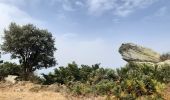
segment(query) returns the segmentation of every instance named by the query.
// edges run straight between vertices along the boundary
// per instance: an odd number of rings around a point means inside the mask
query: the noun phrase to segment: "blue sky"
[[[0,35],[2,36],[3,30],[5,27],[6,29],[10,22],[15,22],[22,25],[28,23],[32,23],[38,26],[38,27],[47,29],[52,32],[56,40],[56,46],[58,49],[55,54],[57,60],[58,60],[59,65],[65,65],[70,62],[75,61],[79,64],[90,64],[101,63],[104,67],[116,68],[124,65],[125,63],[121,58],[120,54],[118,53],[118,49],[122,43],[127,42],[131,42],[145,46],[153,49],[158,52],[162,53],[170,51],[170,11],[170,0],[0,0]],[[7,56],[4,56],[3,59],[9,60]]]

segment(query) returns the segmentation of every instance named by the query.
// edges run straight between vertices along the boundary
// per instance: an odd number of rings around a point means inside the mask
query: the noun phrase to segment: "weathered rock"
[[[123,43],[119,49],[119,52],[122,56],[125,61],[130,62],[134,61],[135,62],[149,62],[156,63],[160,62],[160,54],[148,48],[143,47],[132,43],[125,43],[124,45]]]
[[[16,82],[16,78],[19,76],[11,75],[7,75],[9,76],[5,77],[5,81],[11,83],[15,84]]]
[[[165,60],[165,61],[157,63],[158,67],[165,66],[166,65],[170,66],[170,60]]]

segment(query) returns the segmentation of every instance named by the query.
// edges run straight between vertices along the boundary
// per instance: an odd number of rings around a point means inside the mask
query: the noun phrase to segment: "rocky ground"
[[[59,88],[56,85],[54,89],[54,86],[47,86],[49,87],[45,86],[38,85],[28,82],[18,82],[18,83],[13,85],[8,83],[5,83],[1,82],[0,85],[0,100],[105,100],[106,97],[85,97],[87,98],[83,97],[75,97],[67,95],[61,92],[58,92],[55,90]]]

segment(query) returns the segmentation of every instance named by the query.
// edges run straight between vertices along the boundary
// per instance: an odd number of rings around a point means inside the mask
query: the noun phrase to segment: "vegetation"
[[[50,73],[47,75],[43,74],[44,80],[44,84],[51,84],[55,83],[64,84],[68,87],[73,94],[78,95],[86,95],[90,94],[99,95],[114,95],[118,98],[122,99],[133,100],[137,98],[140,98],[145,96],[146,98],[150,97],[156,97],[161,99],[161,91],[165,88],[165,84],[170,82],[170,66],[165,66],[161,68],[159,68],[156,66],[150,66],[146,64],[138,65],[140,64],[131,63],[127,65],[126,66],[116,70],[100,68],[99,64],[94,65],[90,66],[86,65],[81,65],[79,68],[78,66],[74,61],[72,64],[68,64],[68,66],[64,67],[59,67],[59,69],[55,69],[54,73]]]
[[[23,71],[22,70],[20,66],[21,65],[14,64],[16,63],[5,62],[4,63],[0,65],[0,80],[1,80],[5,79],[3,78],[9,75],[13,75],[22,76]]]
[[[162,54],[160,58],[162,61],[169,60],[170,60],[170,53],[164,53],[166,54]]]
[[[0,64],[3,63],[3,60],[0,60]],[[1,51],[0,53],[0,59],[1,57]]]
[[[37,69],[44,68],[44,67],[47,68],[55,65],[56,63],[54,56],[54,52],[56,49],[54,46],[54,40],[51,33],[46,30],[42,30],[38,28],[31,24],[29,24],[21,26],[14,24],[16,23],[11,23],[8,30],[4,30],[4,42],[2,46],[2,50],[6,52],[11,54],[11,58],[14,59],[19,59],[19,61],[22,67],[25,78],[25,79]]]
[[[38,83],[46,85],[57,84],[66,86],[70,93],[74,95],[107,95],[109,100],[109,96],[114,96],[121,100],[126,100],[147,99],[149,100],[162,99],[162,91],[166,86],[166,84],[170,83],[170,65],[165,65],[161,66],[146,64],[129,63],[124,67],[115,70],[107,68],[101,67],[100,68],[100,64],[95,64],[91,66],[87,65],[83,65],[79,66],[74,62],[70,63],[66,66],[62,66],[56,69],[52,72],[48,74],[42,74],[42,78],[37,76],[33,73],[36,69],[47,68],[55,65],[56,63],[54,56],[54,52],[56,49],[54,46],[54,40],[51,33],[46,30],[41,30],[37,28],[33,25],[29,24],[21,26],[14,24],[16,23],[11,23],[8,30],[4,30],[4,42],[2,46],[2,50],[6,52],[11,54],[11,58],[15,59],[15,58],[19,59],[20,65],[13,63],[5,62],[0,64],[0,80],[2,80],[8,75],[17,75],[26,80],[29,80]],[[168,53],[161,56],[161,60],[164,61],[170,59],[170,54]]]

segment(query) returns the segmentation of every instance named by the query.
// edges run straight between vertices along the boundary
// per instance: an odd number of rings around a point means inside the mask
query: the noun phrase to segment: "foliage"
[[[103,79],[114,80],[116,78],[115,71],[111,69],[106,69],[98,67],[101,65],[97,64],[91,66],[85,65],[81,65],[79,68],[78,65],[74,62],[70,64],[69,64],[65,67],[60,67],[55,69],[54,72],[55,73],[49,73],[48,75],[42,74],[44,78],[44,84],[54,84],[52,83],[68,84],[68,85],[72,82],[79,82],[77,81],[84,83],[95,84],[99,82]]]
[[[113,88],[115,87],[115,83],[112,81],[105,79],[103,79],[103,80],[96,84],[92,84],[79,82],[74,82],[70,85],[67,87],[71,90],[69,91],[75,95],[91,95],[89,94],[98,95],[106,95],[113,94]]]
[[[4,62],[4,63],[0,65],[0,80],[5,79],[3,78],[9,75],[16,75],[21,76],[22,75],[22,71],[21,66],[14,63],[6,62]]]
[[[160,68],[159,67],[156,71],[157,74],[155,74],[155,78],[159,81],[165,83],[170,83],[170,65],[166,65],[166,64]]]
[[[64,67],[60,67],[57,69],[55,69],[54,73],[50,73],[47,75],[43,75],[44,77],[44,84],[51,84],[55,83],[64,84],[70,89],[70,92],[76,95],[86,95],[90,94],[97,95],[115,95],[117,98],[125,100],[133,100],[141,98],[147,98],[154,99],[154,97],[160,98],[161,100],[161,91],[165,88],[165,84],[169,82],[170,68],[169,66],[164,66],[160,68],[157,67],[159,66],[151,66],[148,64],[140,64],[130,63],[123,67],[116,70],[109,69],[105,68],[100,68],[99,64],[98,64],[91,66],[85,65],[81,65],[79,68],[78,66],[74,61],[72,64],[68,64],[68,66]]]
[[[0,60],[0,64],[3,63],[3,60]],[[0,53],[0,59],[1,57],[1,51]]]
[[[162,54],[160,58],[162,61],[169,60],[170,60],[170,53],[164,53],[166,54]]]
[[[43,30],[38,28],[31,24],[29,24],[21,26],[14,24],[16,23],[11,23],[8,30],[4,30],[4,42],[1,49],[7,53],[11,53],[11,58],[16,59],[14,58],[18,58],[23,68],[23,70],[26,78],[30,74],[37,69],[43,68],[43,67],[47,68],[52,66],[56,64],[55,58],[52,56],[54,56],[54,52],[56,49],[54,46],[54,40],[51,33],[46,30]]]
[[[161,82],[164,82],[162,81],[161,81],[159,76],[160,72],[158,72],[157,66],[152,66],[152,67],[145,64],[141,65],[136,64],[132,63],[131,63],[126,66],[126,67],[119,69],[117,69],[117,73],[119,77],[119,81],[114,89],[114,95],[121,99],[130,99],[135,100],[137,98],[141,98],[139,97],[146,96],[155,95],[159,97],[161,95],[161,91],[165,88],[165,84]]]

